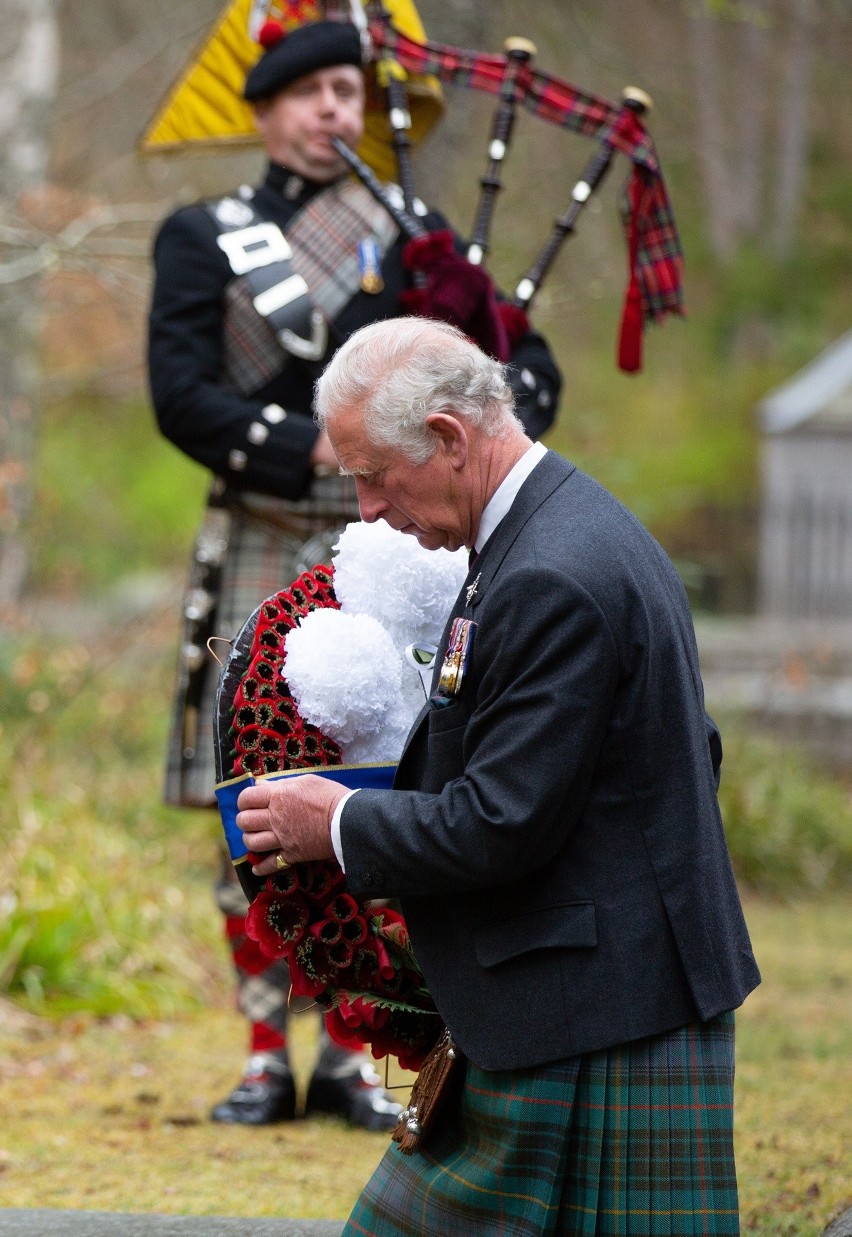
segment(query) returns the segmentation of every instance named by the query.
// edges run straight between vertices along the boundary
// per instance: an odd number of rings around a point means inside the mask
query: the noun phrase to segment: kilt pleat
[[[732,1013],[663,1035],[526,1071],[484,1072],[468,1062],[463,1089],[453,1117],[425,1151],[406,1157],[392,1144],[357,1203],[344,1231],[345,1237],[551,1237],[694,1237],[740,1233],[732,1138],[734,1020]]]

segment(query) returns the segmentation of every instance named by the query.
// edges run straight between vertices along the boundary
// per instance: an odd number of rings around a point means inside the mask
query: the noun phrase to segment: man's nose
[[[371,523],[378,521],[387,506],[377,494],[367,485],[356,479],[356,490],[361,518],[364,522]]]
[[[338,103],[338,97],[333,87],[327,86],[322,89],[320,96],[320,109],[323,114],[332,114],[336,112]]]

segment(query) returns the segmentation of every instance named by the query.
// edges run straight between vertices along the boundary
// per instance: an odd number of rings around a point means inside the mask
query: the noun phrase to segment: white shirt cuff
[[[333,814],[330,826],[330,835],[334,852],[341,869],[345,872],[343,857],[341,837],[341,818],[343,809],[348,800],[359,791],[355,789],[347,792],[338,803]]]

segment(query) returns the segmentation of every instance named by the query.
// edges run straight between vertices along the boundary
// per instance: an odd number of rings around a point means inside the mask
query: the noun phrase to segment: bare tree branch
[[[20,257],[0,262],[0,284],[17,283],[60,267],[72,265],[76,255],[78,259],[95,255],[136,258],[147,261],[150,251],[149,241],[125,236],[97,237],[92,234],[104,228],[114,228],[123,224],[152,224],[162,217],[166,207],[163,203],[138,203],[140,204],[101,205],[72,220],[56,235],[45,234],[43,229],[23,224],[15,226],[0,225],[0,241],[10,248],[19,248],[25,251]]]

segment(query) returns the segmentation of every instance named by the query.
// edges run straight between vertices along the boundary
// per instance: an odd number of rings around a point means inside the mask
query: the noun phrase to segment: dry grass
[[[80,1017],[53,1024],[0,1016],[0,1073],[4,1118],[0,1144],[0,1191],[5,1206],[78,1208],[201,1214],[343,1218],[386,1145],[386,1137],[352,1130],[333,1120],[316,1120],[253,1130],[216,1126],[206,1120],[207,1109],[233,1084],[244,1032],[240,1019],[228,1010],[225,966],[208,1011],[165,1023],[98,1022]],[[748,915],[764,972],[764,983],[739,1015],[738,1148],[744,1232],[770,1237],[803,1237],[820,1232],[831,1216],[852,1203],[848,1148],[852,1145],[852,1030],[849,1005],[852,988],[852,923],[840,899],[789,906],[754,901]],[[310,1014],[297,1019],[295,1066],[303,1080],[309,1071],[315,1022]]]
[[[387,1144],[387,1136],[351,1130],[334,1119],[317,1119],[252,1130],[209,1123],[206,1112],[237,1081],[244,1028],[239,1018],[221,1007],[185,1020],[137,1025],[114,1018],[104,1023],[72,1018],[58,1028],[43,1024],[27,1032],[0,1030],[3,1128],[0,1138],[0,1196],[7,1207],[43,1207],[122,1211],[260,1216],[344,1217]],[[299,1018],[295,1059],[303,1078],[309,1065],[316,1020],[305,1014]]]
[[[746,1003],[739,1020],[737,1092],[738,1113],[737,1144],[744,1231],[767,1237],[819,1234],[830,1219],[852,1203],[852,923],[847,899],[786,905],[753,902],[746,908],[764,981]]]

